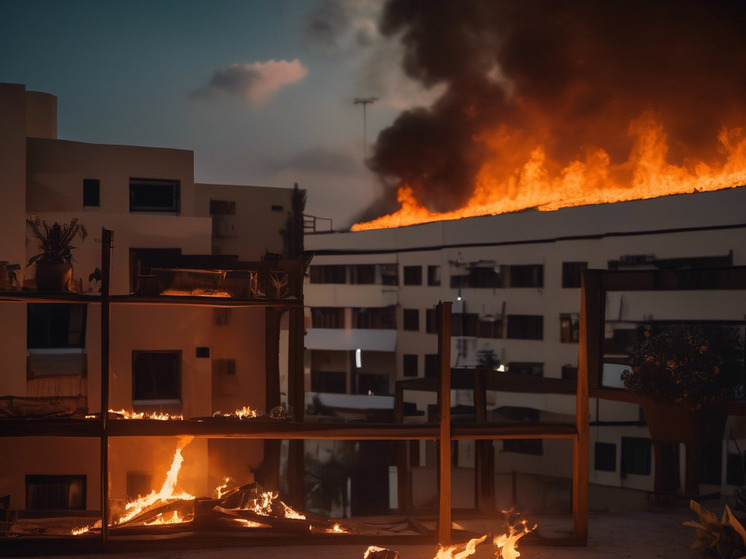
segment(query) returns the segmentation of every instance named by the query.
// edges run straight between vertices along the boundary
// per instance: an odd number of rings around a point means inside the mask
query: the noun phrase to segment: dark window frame
[[[543,315],[529,315],[509,314],[507,320],[507,339],[543,340]]]
[[[26,503],[25,508],[29,510],[85,510],[87,494],[87,476],[83,474],[60,474],[50,475],[36,474],[32,475],[26,474],[25,479]],[[82,490],[76,495],[69,493],[74,484],[79,484]],[[61,491],[66,486],[66,498],[62,498]],[[53,500],[57,501],[44,506],[45,501]]]
[[[129,181],[129,212],[134,213],[146,213],[179,214],[181,207],[181,181],[177,180],[131,177]],[[170,203],[163,203],[166,199],[170,199]]]
[[[422,265],[410,265],[408,266],[403,266],[403,285],[408,286],[418,286],[422,285]]]
[[[83,208],[100,208],[100,179],[83,178]]]
[[[419,356],[416,354],[403,354],[402,359],[402,376],[407,377],[413,378],[418,376]]]
[[[132,350],[132,395],[133,405],[144,405],[176,403],[182,403],[183,368],[182,355],[182,350]],[[152,357],[154,362],[146,363],[146,357]],[[165,369],[164,365],[172,365],[172,370]],[[167,373],[171,378],[163,378]]]
[[[420,313],[419,309],[403,309],[402,317],[403,321],[403,330],[408,331],[419,331],[420,327]]]

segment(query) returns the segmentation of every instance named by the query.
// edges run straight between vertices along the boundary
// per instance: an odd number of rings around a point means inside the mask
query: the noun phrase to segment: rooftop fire
[[[627,2],[623,3],[529,2],[413,4],[404,0],[390,0],[384,11],[381,26],[383,33],[401,40],[405,50],[403,65],[405,72],[426,87],[441,86],[444,92],[431,107],[407,110],[380,134],[369,164],[386,186],[382,202],[366,214],[353,230],[401,226],[425,222],[532,209],[549,210],[578,205],[605,203],[738,186],[746,183],[746,73],[741,62],[746,52],[746,40],[741,31],[746,21],[746,5],[733,2]]]

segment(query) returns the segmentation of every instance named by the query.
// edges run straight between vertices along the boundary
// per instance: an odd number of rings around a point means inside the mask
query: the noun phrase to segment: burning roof
[[[746,67],[742,64],[746,51],[746,4],[731,1],[715,2],[685,0],[602,2],[511,0],[500,2],[439,2],[391,0],[386,4],[380,25],[383,33],[402,42],[404,72],[427,87],[442,85],[445,91],[433,105],[402,112],[392,125],[381,132],[369,163],[386,187],[382,204],[363,218],[367,219],[400,208],[392,216],[355,228],[377,228],[532,208],[545,209],[722,188],[746,184]]]

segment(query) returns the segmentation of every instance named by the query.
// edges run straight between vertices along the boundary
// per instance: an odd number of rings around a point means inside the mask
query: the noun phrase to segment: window
[[[608,471],[612,472],[616,471],[616,444],[600,442],[596,442],[594,446],[594,469],[598,471]]]
[[[588,268],[588,262],[563,262],[562,269],[562,288],[581,288],[581,280],[582,272]]]
[[[323,284],[342,284],[346,283],[346,266],[342,265],[321,265],[317,266],[310,266],[310,283]]]
[[[510,373],[538,377],[543,377],[543,370],[544,364],[537,362],[508,362],[508,370]]]
[[[389,377],[385,374],[361,373],[357,375],[357,394],[364,394],[385,395],[389,395]]]
[[[403,329],[413,331],[419,331],[419,309],[403,309]]]
[[[504,287],[504,279],[502,274],[498,272],[499,268],[492,266],[472,266],[468,268],[468,274],[452,274],[450,280],[450,288],[499,288]]]
[[[579,314],[575,313],[570,314],[560,314],[560,342],[565,343],[579,343]]]
[[[312,370],[311,373],[311,391],[315,392],[336,393],[346,393],[346,376],[345,372],[316,371]]]
[[[354,328],[363,329],[396,329],[396,308],[392,306],[391,307],[375,308],[352,308],[352,322]]]
[[[130,212],[148,212],[171,213],[178,213],[180,209],[180,182],[175,180],[146,179],[138,178],[131,178],[129,186],[130,194]]]
[[[350,284],[375,284],[375,265],[356,265],[350,267]]]
[[[43,303],[28,303],[27,308],[27,347],[31,349],[54,348],[58,349],[67,348],[85,348],[85,339],[87,308],[85,304]]]
[[[502,322],[498,319],[492,320],[484,318],[480,316],[477,327],[478,327],[477,337],[482,338],[491,338],[498,339],[502,337]]]
[[[212,215],[236,215],[236,201],[220,200],[210,199],[209,208],[209,213]]]
[[[543,455],[543,441],[540,439],[503,439],[503,449],[505,452],[509,452],[532,455],[541,456]]]
[[[543,265],[513,265],[509,267],[510,281],[510,287],[543,287]]]
[[[524,339],[541,340],[543,337],[543,316],[539,315],[508,315],[507,337],[511,339]]]
[[[579,367],[567,364],[569,365],[563,365],[561,369],[561,376],[562,380],[568,380],[577,381],[578,368]]]
[[[437,322],[438,322],[436,309],[432,308],[428,308],[430,309],[426,309],[426,333],[437,333]]]
[[[86,503],[86,475],[26,475],[26,509],[33,510],[84,510]]]
[[[181,401],[181,351],[177,350],[169,351],[139,351],[135,350],[132,354],[133,404],[164,403],[175,403]]]
[[[100,179],[83,179],[83,207],[100,207]]]
[[[424,373],[425,378],[437,378],[439,370],[439,358],[438,354],[426,354],[424,364],[425,368]]]
[[[403,270],[404,278],[404,285],[422,285],[422,266],[404,266]]]
[[[344,309],[336,307],[317,307],[311,309],[312,325],[313,328],[344,328]]]
[[[387,285],[398,286],[397,264],[384,264],[380,266],[381,270],[381,285]]]
[[[629,474],[640,475],[650,475],[651,471],[651,439],[634,437],[622,437],[621,462],[621,472],[622,476]]]
[[[408,377],[417,377],[418,373],[418,355],[414,354],[404,354],[403,357],[403,376]]]
[[[441,286],[440,270],[440,266],[434,265],[429,265],[427,268],[427,276],[428,286]]]

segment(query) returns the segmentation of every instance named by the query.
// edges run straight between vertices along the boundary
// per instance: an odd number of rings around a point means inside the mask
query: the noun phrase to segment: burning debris
[[[515,523],[508,522],[507,531],[493,537],[492,542],[496,559],[517,559],[520,555],[517,549],[517,541],[537,527],[529,528],[526,520],[515,521]],[[447,546],[440,545],[433,559],[465,559],[475,553],[477,546],[487,540],[488,534],[483,536],[471,539],[466,543]],[[399,552],[375,546],[370,546],[366,551],[363,559],[399,559]],[[513,513],[505,513],[510,520]]]
[[[385,6],[380,25],[383,35],[402,41],[404,72],[427,87],[441,86],[444,92],[432,107],[407,110],[379,135],[369,165],[387,188],[379,212],[396,212],[352,229],[378,228],[536,208],[546,210],[575,205],[602,203],[746,185],[746,73],[742,62],[746,53],[746,3],[732,1],[708,2],[704,0],[599,2],[505,0],[501,2],[437,3],[390,0]]]

